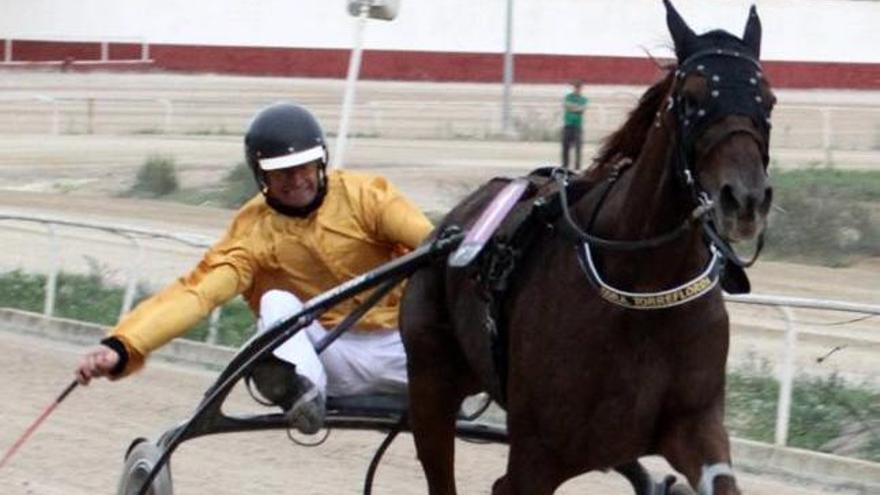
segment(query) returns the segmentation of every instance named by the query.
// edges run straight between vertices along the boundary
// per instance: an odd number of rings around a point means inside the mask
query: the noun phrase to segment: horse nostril
[[[724,185],[721,190],[720,197],[720,202],[722,210],[725,214],[732,214],[737,212],[740,207],[739,203],[734,194],[733,189],[730,185]]]
[[[773,188],[771,186],[767,186],[764,193],[764,197],[759,206],[759,210],[762,215],[766,215],[769,211],[769,209],[772,203],[773,192]]]

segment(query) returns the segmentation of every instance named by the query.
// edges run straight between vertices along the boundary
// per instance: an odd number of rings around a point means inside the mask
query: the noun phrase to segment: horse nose
[[[740,186],[738,187],[730,184],[726,184],[721,188],[720,201],[722,210],[725,215],[738,216],[748,218],[753,218],[756,211],[761,215],[767,215],[772,201],[773,189],[768,185],[763,188],[748,188]]]

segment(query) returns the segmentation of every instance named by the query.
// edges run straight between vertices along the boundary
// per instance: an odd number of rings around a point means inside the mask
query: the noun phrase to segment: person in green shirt
[[[562,135],[562,164],[564,168],[569,169],[569,156],[572,146],[575,152],[575,162],[574,169],[579,171],[581,164],[582,130],[583,114],[589,100],[581,94],[583,82],[579,80],[572,83],[573,91],[566,95],[563,102],[564,108],[564,125]]]

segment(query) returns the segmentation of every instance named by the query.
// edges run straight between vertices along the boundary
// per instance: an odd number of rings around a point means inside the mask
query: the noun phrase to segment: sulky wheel
[[[152,469],[156,464],[162,453],[162,449],[143,438],[138,438],[132,444],[127,452],[123,471],[118,486],[117,495],[136,495]],[[146,493],[150,495],[173,495],[172,480],[169,466],[166,464],[154,479],[150,488]]]

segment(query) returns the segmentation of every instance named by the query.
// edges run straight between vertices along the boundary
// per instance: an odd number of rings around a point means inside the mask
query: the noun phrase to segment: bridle
[[[605,300],[625,307],[637,309],[657,309],[680,305],[698,298],[714,288],[726,264],[732,265],[731,270],[741,270],[755,263],[763,246],[763,232],[759,235],[755,252],[749,261],[740,259],[728,242],[719,234],[711,214],[713,202],[698,180],[694,165],[695,146],[711,125],[727,115],[742,115],[748,117],[755,126],[735,125],[716,135],[709,135],[709,143],[704,143],[704,153],[736,134],[745,134],[754,139],[761,151],[765,170],[769,161],[770,109],[764,105],[760,82],[764,78],[759,60],[739,51],[719,48],[699,51],[682,62],[674,73],[673,89],[664,111],[672,113],[677,129],[672,163],[679,188],[684,192],[693,208],[682,223],[669,231],[647,239],[627,241],[605,239],[588,233],[595,221],[607,196],[621,174],[632,163],[629,159],[614,165],[591,215],[586,231],[580,228],[572,217],[567,196],[568,173],[553,173],[559,187],[562,232],[577,241],[579,258],[584,271]],[[593,260],[591,247],[620,251],[633,251],[658,247],[674,241],[692,228],[698,222],[711,255],[705,268],[696,278],[671,289],[650,293],[633,293],[614,288],[603,280]],[[683,95],[682,89],[685,79],[692,74],[700,74],[706,80],[708,97],[696,106]]]

